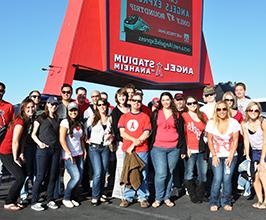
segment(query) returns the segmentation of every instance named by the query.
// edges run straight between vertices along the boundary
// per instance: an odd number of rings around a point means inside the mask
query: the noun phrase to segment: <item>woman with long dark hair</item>
[[[232,180],[233,172],[237,162],[237,149],[239,132],[241,128],[240,124],[235,119],[230,116],[229,108],[225,101],[218,101],[215,106],[213,117],[207,124],[205,129],[208,134],[208,144],[210,151],[210,160],[213,173],[213,177],[211,189],[210,202],[209,200],[210,207],[210,211],[218,211],[220,204],[224,209],[226,211],[232,211]]]
[[[208,201],[205,197],[205,184],[207,180],[207,168],[208,164],[205,157],[205,153],[207,149],[200,149],[199,142],[201,135],[205,135],[204,129],[208,120],[207,116],[199,110],[198,100],[192,96],[188,96],[185,100],[185,110],[182,114],[185,124],[185,129],[187,148],[187,156],[184,161],[185,168],[184,179],[184,183],[188,191],[190,198],[193,203],[199,203],[197,202]],[[194,176],[195,164],[197,169],[197,182],[195,181]]]
[[[78,184],[80,181],[83,173],[84,161],[86,157],[85,142],[85,135],[84,128],[79,116],[79,108],[77,104],[72,102],[67,105],[67,118],[62,120],[60,124],[60,142],[63,149],[62,153],[62,157],[64,161],[65,167],[68,172],[70,176],[70,179],[67,184],[62,202],[67,208],[72,208],[75,206],[79,206],[79,201],[76,201],[79,199],[78,190]]]
[[[108,170],[109,158],[109,146],[112,141],[111,126],[111,116],[108,115],[108,104],[106,100],[100,98],[96,104],[97,107],[94,113],[93,117],[87,120],[86,125],[88,129],[88,133],[89,153],[89,157],[92,165],[93,173],[92,198],[91,202],[93,206],[97,206],[100,201],[105,201],[105,197],[103,197],[103,193],[105,181],[105,177]]]
[[[7,198],[6,197],[4,208],[13,211],[19,210],[23,207],[19,204],[17,204],[17,200],[20,196],[20,192],[24,183],[26,176],[24,169],[24,144],[28,135],[28,131],[31,126],[31,120],[30,120],[33,115],[35,111],[35,107],[34,103],[31,99],[27,98],[21,103],[20,108],[18,115],[12,123],[10,124],[5,137],[1,145],[0,154],[1,159],[3,163],[6,168],[15,178],[15,180],[9,190]]]
[[[57,97],[48,97],[45,107],[45,112],[36,119],[34,123],[32,134],[32,138],[38,146],[36,150],[36,166],[37,168],[36,179],[33,185],[32,192],[31,208],[36,211],[43,211],[44,209],[41,203],[38,202],[39,197],[39,193],[40,187],[46,175],[49,171],[47,191],[47,206],[52,209],[57,209],[58,207],[54,200],[54,193],[55,183],[57,178],[59,174],[59,167],[60,151],[61,149],[59,141],[59,120],[57,114],[57,110],[59,103]]]
[[[175,205],[170,199],[170,194],[172,186],[173,176],[173,171],[176,165],[181,151],[182,154],[187,152],[186,151],[184,129],[184,124],[183,119],[179,112],[178,112],[174,103],[172,95],[168,92],[163,92],[160,97],[159,109],[154,111],[152,115],[152,131],[151,144],[152,148],[151,153],[151,157],[154,168],[155,174],[155,202],[151,205],[155,208],[159,207],[163,201],[168,207],[172,207]]]

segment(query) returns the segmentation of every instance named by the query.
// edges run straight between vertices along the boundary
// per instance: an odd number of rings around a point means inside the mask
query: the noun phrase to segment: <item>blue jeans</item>
[[[200,182],[206,182],[207,180],[207,172],[208,164],[206,160],[204,160],[204,153],[192,153],[190,157],[185,160],[184,161],[185,170],[184,177],[185,180],[192,180],[194,177],[194,168],[196,163],[197,169],[197,173],[198,175],[197,180]]]
[[[173,172],[179,159],[180,149],[176,148],[169,148],[153,147],[151,151],[151,157],[154,168],[155,174],[155,199],[158,201],[166,200],[170,198],[170,194],[173,180]]]
[[[108,170],[109,160],[109,154],[110,152],[108,146],[100,147],[94,147],[90,145],[89,146],[89,156],[91,163],[93,171],[93,179],[92,194],[92,198],[95,199],[99,199],[102,195],[104,189],[105,179],[106,174]]]
[[[231,205],[232,182],[232,178],[235,166],[236,166],[237,160],[237,156],[234,156],[230,167],[230,174],[226,174],[226,167],[225,163],[226,157],[219,158],[220,161],[218,166],[216,167],[215,168],[212,164],[213,177],[211,189],[210,203],[209,201],[210,206],[215,205],[220,206]],[[222,194],[220,199],[219,199],[221,187],[222,187]],[[212,158],[210,158],[210,162],[212,163]]]
[[[49,171],[48,183],[47,190],[47,200],[48,202],[55,199],[54,198],[53,194],[54,194],[55,183],[59,173],[59,165],[60,153],[59,146],[56,150],[52,150],[49,146],[49,148],[39,149],[41,148],[37,147],[36,154],[36,162],[37,168],[36,179],[33,185],[32,190],[32,198],[31,203],[34,204],[38,202],[39,197],[39,193],[40,187],[48,171]]]
[[[148,200],[150,194],[149,194],[147,178],[148,172],[148,152],[137,152],[137,154],[142,161],[143,161],[145,165],[143,170],[142,173],[142,182],[140,186],[136,192],[133,188],[131,188],[125,187],[124,194],[124,199],[130,202],[132,202],[134,198],[136,193],[137,193],[138,199],[140,201]]]
[[[78,185],[78,184],[81,180],[81,179],[83,172],[84,163],[83,156],[75,156],[77,157],[73,157],[74,163],[72,163],[70,159],[68,159],[64,161],[65,165],[65,167],[67,170],[70,176],[70,179],[67,184],[64,195],[64,200],[71,200],[71,196],[73,189],[75,189]]]

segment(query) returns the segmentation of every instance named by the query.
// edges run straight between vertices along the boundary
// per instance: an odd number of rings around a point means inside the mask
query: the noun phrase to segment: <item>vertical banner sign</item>
[[[163,49],[183,54],[192,55],[192,0],[173,0],[169,1],[165,0],[164,1],[146,0],[128,0],[126,1],[122,1],[121,10],[120,40],[121,40],[147,46]]]
[[[109,53],[109,70],[113,72],[124,74],[125,77],[129,76],[142,80],[147,83],[159,84],[198,83],[200,78],[201,45],[202,27],[202,0],[110,0],[108,9],[109,27],[109,39],[108,43]]]

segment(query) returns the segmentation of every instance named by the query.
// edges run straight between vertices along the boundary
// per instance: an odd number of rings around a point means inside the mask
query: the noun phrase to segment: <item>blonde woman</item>
[[[237,160],[237,155],[236,148],[237,150],[239,132],[241,128],[240,124],[235,119],[231,118],[228,106],[225,101],[218,101],[215,106],[214,112],[213,119],[209,120],[207,124],[205,129],[208,134],[208,143],[210,151],[210,158],[212,167],[213,175],[210,200],[210,211],[217,211],[221,205],[225,211],[232,211],[231,191],[232,193],[232,179],[233,173]],[[221,200],[220,197],[220,190],[221,192]]]
[[[250,102],[247,107],[246,110],[245,120],[242,126],[244,134],[244,144],[246,156],[246,159],[251,160],[254,165],[255,171],[255,179],[253,185],[259,202],[254,203],[253,206],[255,208],[262,209],[266,209],[266,195],[265,197],[266,189],[266,174],[265,176],[266,168],[265,158],[266,154],[266,122],[261,116],[262,109],[259,103],[255,102]],[[251,145],[251,151],[252,159],[249,155],[250,149]],[[264,193],[264,199],[263,196],[263,191]]]

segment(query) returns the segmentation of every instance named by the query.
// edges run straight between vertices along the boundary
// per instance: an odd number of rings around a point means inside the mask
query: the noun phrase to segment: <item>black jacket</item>
[[[184,120],[180,113],[179,115],[176,127],[177,132],[179,136],[178,137],[178,142],[176,147],[179,148],[180,148],[180,153],[183,154],[187,154],[187,149],[185,136],[184,125]],[[151,120],[152,130],[150,138],[150,146],[152,147],[155,141],[156,134],[157,130],[157,124],[158,112],[157,110],[152,113]]]

